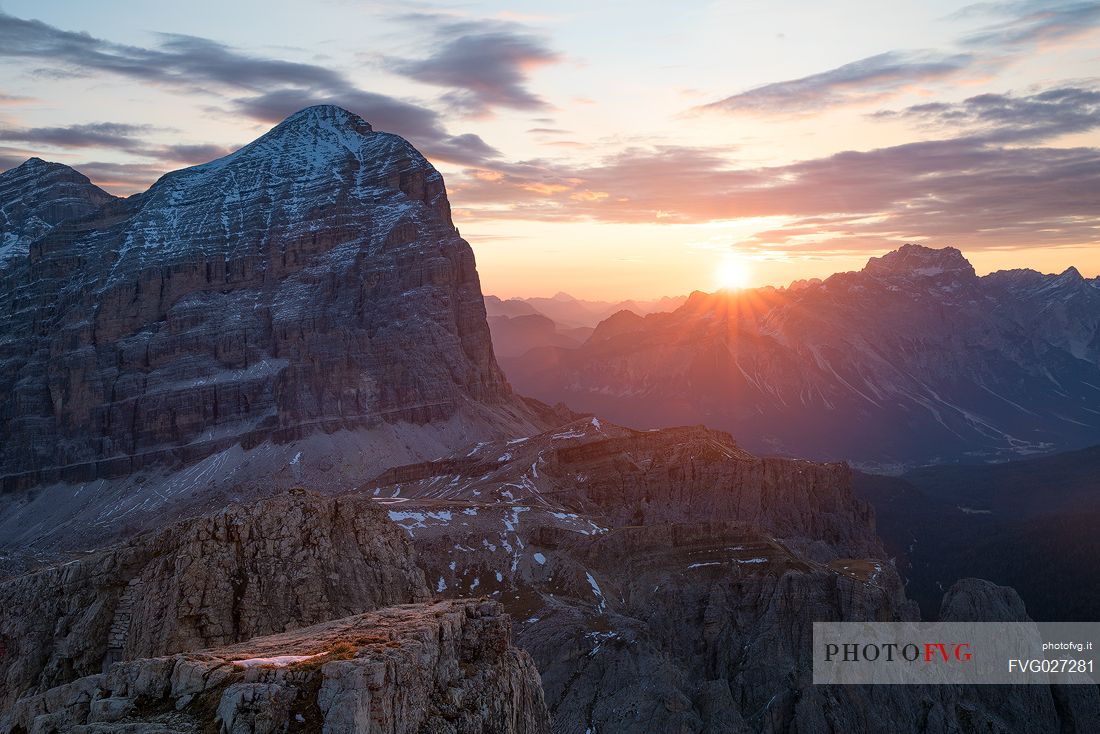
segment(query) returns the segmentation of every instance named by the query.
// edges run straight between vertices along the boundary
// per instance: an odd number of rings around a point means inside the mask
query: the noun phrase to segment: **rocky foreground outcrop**
[[[538,675],[527,654],[510,646],[510,621],[497,602],[451,601],[396,607],[224,647],[199,652],[116,663],[105,673],[83,677],[35,696],[25,697],[0,718],[0,732],[223,732],[259,734],[293,731],[321,731],[331,734],[374,732],[381,734],[542,734],[550,729]]]
[[[229,644],[398,604],[425,601],[430,595],[404,535],[370,499],[355,497],[325,498],[299,490],[250,505],[239,505],[137,537],[124,545],[0,585],[0,709],[28,692],[42,691],[101,671],[115,662]]]

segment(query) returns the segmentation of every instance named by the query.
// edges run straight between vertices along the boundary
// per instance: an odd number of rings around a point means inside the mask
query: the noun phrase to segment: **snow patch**
[[[576,438],[582,438],[586,435],[584,431],[572,430],[571,431],[555,434],[551,438],[554,440],[562,440]]]
[[[603,594],[598,584],[590,572],[586,572],[586,576],[592,590],[598,601],[597,610],[601,612],[606,611],[606,602]]]
[[[437,521],[432,524],[445,524],[451,522],[453,516],[450,511],[400,511],[390,510],[388,513],[390,520],[396,523],[408,532],[410,536],[414,535],[413,530],[419,528],[429,528],[429,521]]]

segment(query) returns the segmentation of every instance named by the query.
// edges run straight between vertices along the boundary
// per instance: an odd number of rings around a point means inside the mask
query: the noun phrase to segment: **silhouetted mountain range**
[[[620,310],[629,310],[639,314],[673,311],[683,305],[688,300],[686,296],[669,297],[647,300],[604,301],[578,299],[563,291],[552,297],[528,297],[503,300],[491,295],[485,297],[487,313],[490,317],[500,315],[511,317],[536,313],[548,317],[564,328],[593,328],[601,321]]]
[[[701,422],[733,432],[756,450],[888,466],[1016,457],[1100,443],[1100,279],[1084,279],[1074,267],[1054,276],[1027,270],[1000,271],[980,278],[958,250],[907,245],[884,256],[871,259],[864,269],[782,290],[767,288],[709,294],[696,292],[675,312],[644,315],[619,314],[601,324],[584,344],[576,348],[547,347],[501,361],[511,382],[519,391],[641,428]]]
[[[575,348],[584,343],[593,333],[595,326],[610,315],[628,310],[632,313],[649,313],[674,310],[686,301],[686,297],[666,297],[650,301],[624,301],[620,302],[582,301],[562,292],[551,298],[515,298],[503,300],[491,295],[485,297],[486,310],[495,353],[498,358],[519,357],[531,350],[541,347],[554,347]]]

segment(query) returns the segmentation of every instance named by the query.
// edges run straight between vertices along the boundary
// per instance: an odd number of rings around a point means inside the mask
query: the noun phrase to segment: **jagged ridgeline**
[[[502,365],[515,389],[550,403],[560,401],[625,424],[643,427],[702,422],[733,433],[753,450],[821,459],[844,459],[872,467],[900,467],[942,462],[1003,460],[1100,444],[1100,278],[1086,279],[1072,266],[1056,276],[1029,270],[1000,271],[980,277],[958,249],[909,245],[869,261],[861,271],[835,274],[822,281],[710,294],[695,291],[683,306],[666,313],[619,313],[601,322],[583,344],[570,348],[544,346],[514,357],[500,352]]]

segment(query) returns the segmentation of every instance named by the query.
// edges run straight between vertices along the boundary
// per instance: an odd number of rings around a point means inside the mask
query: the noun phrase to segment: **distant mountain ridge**
[[[1100,278],[1084,279],[1074,267],[1054,276],[1027,270],[1001,271],[980,278],[958,249],[907,245],[869,261],[864,269],[782,290],[767,288],[709,294],[694,292],[679,310],[627,321],[619,316],[613,338],[591,340],[576,349],[543,348],[501,363],[519,391],[640,428],[700,422],[732,432],[754,450],[857,462],[882,467],[1020,456],[1100,443]]]
[[[498,358],[518,358],[532,349],[548,346],[570,348],[578,347],[591,336],[597,324],[615,314],[624,312],[642,314],[674,310],[686,302],[686,297],[665,297],[649,301],[627,301],[613,302],[580,300],[561,291],[552,298],[514,298],[503,300],[490,294],[484,298],[495,353]]]
[[[566,328],[584,327],[593,328],[601,321],[622,310],[629,310],[640,315],[652,313],[673,311],[686,303],[687,296],[664,297],[648,300],[603,301],[578,299],[564,292],[560,292],[552,297],[526,297],[503,300],[488,294],[485,299],[487,312],[490,317],[500,315],[513,316],[537,313],[546,316]]]

